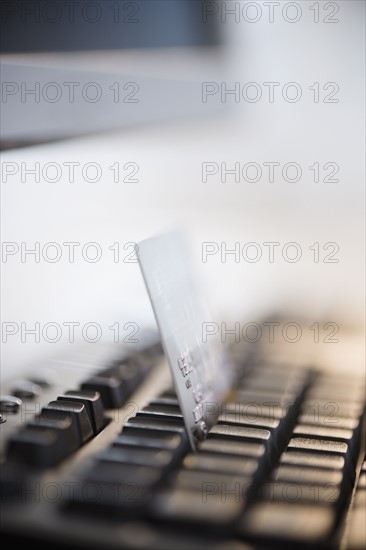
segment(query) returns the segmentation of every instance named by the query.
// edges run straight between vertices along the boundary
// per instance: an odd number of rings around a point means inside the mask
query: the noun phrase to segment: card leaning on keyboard
[[[194,450],[198,440],[205,439],[208,431],[217,420],[219,405],[223,400],[233,381],[233,370],[218,341],[210,340],[203,344],[202,333],[204,324],[213,320],[192,273],[190,259],[182,234],[167,234],[166,235],[144,241],[138,245],[137,252],[139,261],[159,328],[165,353],[168,359],[175,388],[191,444]]]
[[[290,361],[280,360],[259,345],[249,351],[240,343],[224,352],[220,343],[202,341],[202,324],[212,320],[194,279],[183,239],[176,235],[166,235],[140,242],[137,253],[160,331],[161,342],[146,335],[134,349],[112,345],[100,351],[96,344],[91,355],[79,354],[24,373],[24,379],[4,383],[1,401],[1,532],[13,541],[37,542],[39,548],[59,547],[177,549],[208,549],[343,548],[351,550],[365,547],[366,484],[365,441],[365,381],[349,375],[325,372],[320,366],[297,366]]]

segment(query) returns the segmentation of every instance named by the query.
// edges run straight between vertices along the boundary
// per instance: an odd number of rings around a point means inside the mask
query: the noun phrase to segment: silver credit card
[[[204,343],[202,337],[204,324],[213,321],[192,273],[191,263],[183,235],[173,233],[163,235],[145,240],[138,244],[137,249],[138,258],[160,332],[163,346],[168,359],[176,391],[192,447],[195,450],[198,441],[204,439],[210,428],[216,421],[222,402],[232,383],[232,369],[225,355],[222,343],[213,338]]]

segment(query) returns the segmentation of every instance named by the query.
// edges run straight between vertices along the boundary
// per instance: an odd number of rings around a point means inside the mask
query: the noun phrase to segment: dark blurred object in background
[[[67,3],[63,0],[6,0],[1,3],[1,49],[3,53],[20,52],[69,51],[132,48],[145,48],[199,46],[210,46],[218,43],[218,33],[215,23],[216,19],[211,17],[204,21],[202,15],[202,3],[190,0],[175,0],[170,2],[165,0],[124,0],[116,1],[102,0],[98,1],[82,0]]]

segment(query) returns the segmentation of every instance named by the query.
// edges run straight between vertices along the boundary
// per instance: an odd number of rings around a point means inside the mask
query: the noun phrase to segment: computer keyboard
[[[13,540],[36,541],[40,547],[59,546],[98,548],[214,548],[218,549],[281,548],[364,548],[366,507],[365,424],[365,381],[348,375],[325,372],[315,366],[298,366],[280,361],[259,351],[236,361],[237,381],[224,403],[213,403],[219,418],[195,453],[191,449],[179,405],[159,342],[130,353],[123,349],[119,358],[89,367],[87,359],[59,362],[45,371],[32,372],[23,380],[10,381],[1,400],[1,435],[2,439],[1,500],[2,534]]]

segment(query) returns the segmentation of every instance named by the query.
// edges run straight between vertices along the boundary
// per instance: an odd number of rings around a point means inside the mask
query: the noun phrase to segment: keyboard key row
[[[317,378],[306,394],[305,400],[300,408],[300,414],[287,446],[280,458],[279,463],[267,479],[259,488],[253,502],[249,503],[247,514],[241,520],[239,530],[242,536],[262,541],[280,542],[285,540],[294,544],[302,544],[306,543],[319,545],[336,535],[335,529],[350,500],[354,482],[361,441],[361,431],[364,413],[364,401],[359,400],[355,405],[340,403],[333,416],[335,423],[323,423],[310,418],[310,410],[319,403],[325,406],[328,402],[327,391],[332,387],[340,388],[333,376],[327,385],[327,378],[320,376],[320,389],[317,388]],[[310,400],[308,395],[317,396],[319,401]]]
[[[201,442],[196,453],[189,452],[188,440],[177,398],[173,390],[168,389],[128,420],[110,448],[101,453],[89,470],[84,473],[79,491],[69,504],[72,510],[78,509],[127,517],[147,517],[162,525],[180,525],[183,529],[207,527],[214,533],[235,535],[240,539],[262,541],[264,546],[270,541],[277,541],[280,547],[283,540],[319,545],[329,540],[351,494],[360,439],[360,420],[363,410],[362,403],[354,407],[344,406],[335,418],[340,421],[332,425],[309,421],[310,407],[314,402],[310,394],[313,390],[318,402],[326,404],[327,382],[320,376],[322,391],[315,391],[317,380],[309,369],[288,372],[279,365],[273,371],[261,365],[257,370],[248,370],[247,377],[241,380],[239,390],[232,395],[232,401],[222,405],[217,424],[211,428],[206,440]]]
[[[223,404],[217,424],[212,427],[205,441],[201,442],[197,453],[190,453],[184,459],[181,467],[171,474],[157,490],[149,507],[149,513],[154,519],[163,523],[170,522],[193,525],[210,524],[210,528],[224,532],[240,519],[258,489],[260,482],[272,468],[286,441],[284,432],[290,433],[298,402],[308,384],[308,370],[293,376],[292,381],[296,380],[296,392],[289,393],[289,378],[283,370],[283,376],[276,379],[276,383],[271,385],[273,379],[258,383],[253,381],[257,376],[254,371],[250,371],[247,378],[241,381],[241,389],[233,395],[235,401]],[[249,409],[249,399],[253,401],[253,408]],[[265,379],[265,371],[261,369]]]
[[[64,396],[60,396],[57,400],[51,402],[42,409],[40,414],[36,416],[21,429],[10,436],[8,443],[7,459],[23,462],[36,467],[49,467],[57,464],[101,431],[107,423],[99,394],[88,392],[67,392]]]
[[[98,456],[94,464],[85,473],[81,481],[81,487],[69,504],[72,509],[92,510],[98,513],[102,508],[105,512],[119,514],[121,509],[138,510],[146,505],[152,497],[154,489],[171,470],[180,462],[188,449],[188,439],[184,426],[183,420],[177,421],[163,419],[159,416],[154,418],[136,416],[125,423],[121,434],[117,436],[112,445]],[[97,483],[98,498],[90,500],[85,487],[93,483]],[[112,466],[110,471],[108,465]]]
[[[127,358],[111,367],[100,371],[81,384],[81,390],[99,391],[105,409],[111,409],[120,408],[128,397],[137,387],[143,379],[152,363],[151,360],[142,359],[141,357],[134,357],[132,358]]]
[[[37,467],[50,467],[57,464],[103,430],[109,421],[105,415],[104,408],[116,408],[121,406],[125,400],[140,382],[161,352],[161,346],[159,344],[141,351],[133,357],[125,357],[113,365],[103,369],[97,375],[82,383],[79,390],[67,391],[62,395],[42,408],[41,413],[37,415],[21,429],[11,435],[7,443],[7,454],[8,460],[16,460]],[[18,411],[23,403],[18,397],[10,397],[1,401],[1,410],[8,412]],[[31,386],[23,384],[24,391]]]

